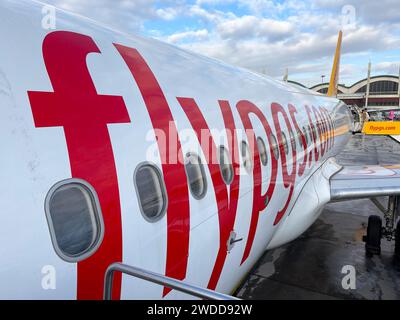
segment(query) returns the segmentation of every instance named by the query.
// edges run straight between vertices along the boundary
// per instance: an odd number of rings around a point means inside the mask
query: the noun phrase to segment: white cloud
[[[159,8],[157,8],[155,0],[69,0],[41,0],[47,3],[54,5],[60,8],[84,15],[98,21],[127,32],[137,31],[141,29],[144,21],[152,19],[171,20],[175,19],[180,12],[181,7],[180,0],[172,1],[170,6]]]
[[[354,7],[356,14],[356,18],[364,23],[372,24],[381,23],[400,23],[400,1],[396,0],[381,0],[377,1],[373,0],[366,0],[362,1],[358,0],[311,0],[312,6],[313,8],[318,9],[332,10],[339,13],[342,7],[346,5],[350,5]]]
[[[209,35],[207,30],[205,29],[200,29],[202,30],[193,31],[189,31],[177,33],[171,35],[166,38],[165,40],[173,44],[178,42],[190,39],[191,40],[198,40],[207,39],[208,35]]]
[[[200,18],[207,22],[213,23],[217,23],[227,18],[231,18],[235,16],[234,15],[230,13],[225,13],[217,11],[210,11],[203,8],[197,5],[192,5],[194,6],[190,6],[187,13],[189,16],[196,17]]]
[[[383,61],[385,62],[380,62],[376,64],[373,64],[373,66],[372,70],[377,73],[394,74],[398,74],[400,66],[400,61],[398,62],[391,62]]]
[[[332,60],[337,40],[336,30],[331,36],[320,35],[316,33],[300,33],[289,40],[274,42],[259,41],[257,37],[251,40],[243,41],[215,40],[185,44],[186,48],[226,61],[233,64],[260,72],[265,69],[267,74],[280,78],[285,68],[289,67],[291,79],[297,74],[302,75],[307,74],[314,83],[318,82],[322,73],[329,77],[331,69]],[[344,36],[343,51],[349,55],[374,51],[376,52],[400,48],[400,39],[394,39],[387,33],[385,28],[362,27],[358,30]],[[341,79],[351,83],[355,77],[365,76],[361,71],[350,64],[343,63],[341,67]]]
[[[196,3],[198,6],[207,5],[214,5],[212,6],[219,5],[223,5],[230,4],[235,2],[235,0],[197,0]]]
[[[259,18],[252,16],[244,16],[242,17],[228,20],[220,23],[216,26],[216,30],[222,38],[233,39],[237,40],[257,37],[270,40],[271,41],[275,41],[290,36],[294,31],[294,27],[290,22]]]
[[[374,57],[377,53],[389,50],[399,53],[400,43],[400,0],[366,0],[361,2],[357,0],[311,0],[299,1],[291,0],[285,1],[259,0],[197,0],[194,4],[179,0],[46,0],[50,3],[72,11],[77,12],[121,30],[129,32],[139,32],[154,35],[169,42],[230,63],[258,71],[266,70],[267,74],[280,78],[287,66],[290,72],[289,78],[319,82],[321,74],[329,75],[338,32],[341,26],[342,11],[343,5],[352,5],[355,10],[355,27],[344,32],[343,53],[341,76],[346,81],[350,82],[364,72],[354,61],[350,62],[346,60],[357,55],[367,60]],[[375,71],[393,72],[393,67],[387,62],[377,58]],[[144,30],[143,25],[155,21],[163,22],[169,27]],[[180,19],[185,23],[177,23]],[[221,11],[221,5],[225,10]]]
[[[174,20],[177,16],[179,14],[179,10],[177,10],[173,8],[165,8],[167,9],[159,8],[161,9],[157,9],[156,12],[157,16],[164,20]]]

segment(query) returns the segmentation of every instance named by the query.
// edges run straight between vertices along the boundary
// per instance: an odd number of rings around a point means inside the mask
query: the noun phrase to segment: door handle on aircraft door
[[[243,238],[242,238],[235,240],[231,239],[230,244],[234,244],[243,240]]]
[[[230,252],[234,246],[235,244],[235,243],[239,242],[243,240],[243,238],[237,239],[236,238],[237,235],[236,234],[234,231],[231,231],[230,236],[227,242],[227,251]]]

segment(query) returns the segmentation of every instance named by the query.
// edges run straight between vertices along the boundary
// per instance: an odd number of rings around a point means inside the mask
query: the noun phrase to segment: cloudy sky
[[[321,75],[326,75],[325,82],[329,78],[333,54],[335,49],[338,30],[342,28],[344,33],[340,82],[349,85],[366,76],[368,60],[372,60],[372,74],[398,74],[400,63],[400,0],[287,0],[107,0],[43,0],[43,1],[71,11],[79,13],[109,25],[122,31],[154,37],[208,56],[214,57],[229,63],[264,73],[276,78],[282,78],[287,67],[289,71],[289,79],[302,82],[308,86],[321,83]]]

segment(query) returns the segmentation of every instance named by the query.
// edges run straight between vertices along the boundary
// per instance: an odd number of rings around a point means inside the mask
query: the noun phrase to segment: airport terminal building
[[[385,108],[395,106],[399,106],[399,77],[391,75],[382,75],[378,76],[370,77],[370,90],[368,100],[368,107],[376,109],[379,108]],[[340,84],[338,86],[338,98],[349,105],[356,105],[363,108],[366,104],[367,88],[368,79],[365,78],[348,87]],[[327,94],[329,83],[322,83],[309,88],[320,93]],[[292,81],[288,81],[295,84],[303,86],[302,84]]]

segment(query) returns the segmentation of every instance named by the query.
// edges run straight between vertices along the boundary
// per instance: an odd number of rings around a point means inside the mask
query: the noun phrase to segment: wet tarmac
[[[369,199],[345,202],[328,204],[320,217],[309,230],[296,240],[280,248],[266,252],[237,292],[237,296],[244,299],[347,299],[371,299],[375,300],[400,299],[400,270],[393,265],[394,242],[382,241],[382,255],[371,258],[366,257],[364,243],[361,238],[366,232],[368,216],[374,214],[381,214]],[[386,136],[374,136],[354,135],[344,151],[337,158],[338,162],[344,165],[373,164],[400,164],[400,143]],[[355,273],[355,288],[344,289],[342,282],[348,271],[342,269],[346,266],[354,267]],[[382,203],[387,199],[381,198]],[[351,283],[345,280],[345,284]]]

